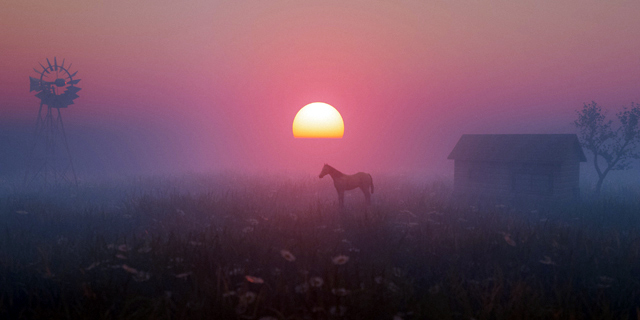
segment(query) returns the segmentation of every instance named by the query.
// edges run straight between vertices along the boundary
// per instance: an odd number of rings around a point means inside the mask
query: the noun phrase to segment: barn
[[[454,160],[454,194],[475,197],[512,200],[527,199],[561,200],[576,200],[579,196],[579,176],[580,162],[586,162],[586,158],[576,134],[464,134],[459,140],[448,157],[448,159]]]

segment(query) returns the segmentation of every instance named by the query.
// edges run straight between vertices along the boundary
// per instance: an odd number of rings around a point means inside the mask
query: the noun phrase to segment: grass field
[[[121,182],[83,183],[77,191],[6,194],[0,200],[0,319],[464,319],[640,319],[640,200],[638,190],[614,190],[602,198],[562,207],[513,207],[506,203],[466,204],[451,198],[450,186],[441,182],[412,182],[399,177],[376,177],[372,207],[365,209],[362,195],[354,191],[347,194],[345,211],[336,210],[337,197],[329,179],[312,178],[222,176],[133,179]]]

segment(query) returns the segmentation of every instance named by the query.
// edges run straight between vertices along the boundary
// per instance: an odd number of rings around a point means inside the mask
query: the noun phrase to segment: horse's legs
[[[337,193],[338,191],[339,207],[342,209],[344,206],[344,190],[338,190]]]
[[[370,194],[368,186],[366,187],[360,187],[364,195],[366,204],[367,206],[371,205],[371,194]]]

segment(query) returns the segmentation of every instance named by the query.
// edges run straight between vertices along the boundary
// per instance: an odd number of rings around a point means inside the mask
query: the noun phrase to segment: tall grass
[[[7,195],[0,202],[0,317],[14,319],[67,318],[126,319],[434,319],[636,319],[640,305],[640,236],[638,229],[640,202],[637,197],[608,197],[560,207],[515,207],[501,203],[467,204],[452,198],[447,183],[411,183],[392,177],[377,178],[373,206],[365,209],[361,193],[347,193],[345,210],[337,211],[337,197],[329,181],[310,178],[224,176],[140,179],[118,183],[84,184],[79,190]]]

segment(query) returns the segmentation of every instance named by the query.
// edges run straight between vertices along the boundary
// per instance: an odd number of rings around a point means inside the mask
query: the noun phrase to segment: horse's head
[[[323,178],[326,174],[329,174],[331,167],[329,165],[325,164],[324,165],[319,175],[319,178]]]

